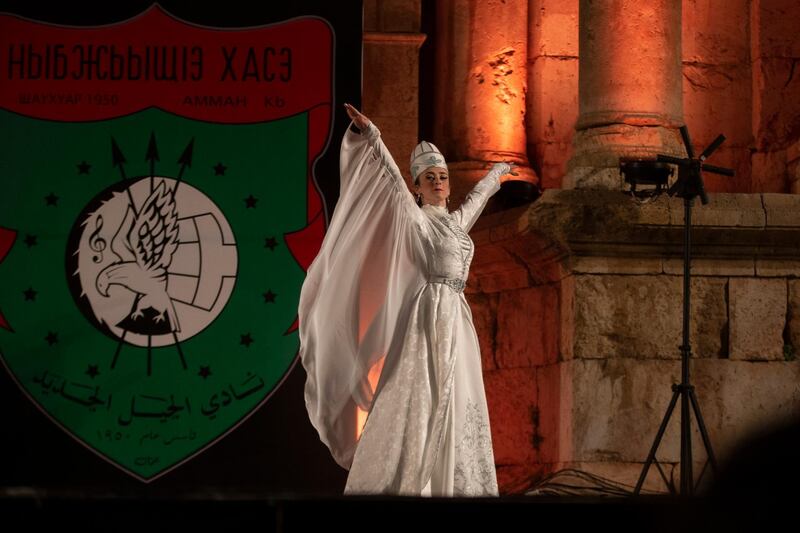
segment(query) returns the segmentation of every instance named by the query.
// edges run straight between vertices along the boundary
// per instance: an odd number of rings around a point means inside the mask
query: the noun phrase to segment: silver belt
[[[443,276],[432,276],[428,281],[432,283],[443,283],[447,285],[457,292],[463,292],[466,284],[464,280],[456,278],[447,278]]]

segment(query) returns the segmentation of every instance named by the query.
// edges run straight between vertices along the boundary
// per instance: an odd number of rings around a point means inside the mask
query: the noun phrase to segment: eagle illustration
[[[120,285],[138,294],[134,310],[130,316],[131,320],[143,316],[143,310],[150,308],[156,311],[155,322],[161,322],[168,318],[171,331],[180,331],[178,319],[171,299],[167,292],[167,270],[178,245],[178,219],[174,191],[168,188],[161,180],[145,201],[139,213],[135,213],[133,206],[129,204],[122,223],[112,239],[111,250],[122,260],[105,267],[96,277],[96,287],[99,293],[107,297],[110,285]]]

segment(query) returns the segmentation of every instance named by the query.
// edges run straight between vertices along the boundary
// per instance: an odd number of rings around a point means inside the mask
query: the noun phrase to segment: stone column
[[[420,48],[427,36],[419,32],[421,12],[420,0],[386,0],[379,2],[375,0],[364,0],[363,65],[362,93],[363,103],[363,112],[380,127],[383,139],[409,184],[410,180],[409,157],[418,141],[419,83],[419,62]]]
[[[579,63],[578,38],[578,0],[529,0],[528,86],[526,123],[529,156],[539,176],[543,189],[561,188],[571,154],[578,113],[578,77]]]
[[[445,155],[452,178],[451,201],[457,205],[476,181],[483,177],[494,161],[513,161],[519,165],[518,179],[535,183],[539,180],[530,166],[526,155],[525,110],[527,55],[527,0],[486,1],[468,0],[444,0],[437,3],[436,26],[436,67],[437,81],[435,89],[436,117],[433,141]]]
[[[684,152],[677,129],[683,123],[681,65],[681,2],[673,0],[652,0],[644,3],[639,0],[579,0],[579,114],[574,141],[575,153],[569,162],[564,188],[584,188],[621,189],[625,183],[619,173],[619,157],[653,158],[657,153],[680,155]]]

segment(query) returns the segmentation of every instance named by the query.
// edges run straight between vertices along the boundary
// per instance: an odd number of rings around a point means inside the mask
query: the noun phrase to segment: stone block
[[[747,258],[733,259],[729,258],[719,259],[693,258],[691,262],[691,274],[694,276],[749,276],[751,277],[755,275],[755,260],[752,258]],[[683,276],[683,259],[673,258],[663,260],[664,273]]]
[[[760,277],[800,277],[800,260],[761,259],[756,257],[756,275]]]
[[[514,262],[513,257],[508,251],[499,244],[484,241],[480,242],[476,235],[473,239],[475,246],[475,252],[469,269],[479,271],[482,273],[489,273],[495,270],[502,270],[507,269],[507,265]],[[484,236],[489,232],[485,232],[481,235]]]
[[[556,283],[569,274],[565,267],[565,253],[562,248],[540,233],[531,232],[514,240],[506,241],[503,245],[513,257],[516,265],[525,268],[527,276],[527,286],[535,286]]]
[[[786,151],[786,158],[788,163],[800,162],[800,139],[789,146]]]
[[[538,418],[534,424],[534,431],[535,439],[538,444],[539,460],[544,464],[553,464],[559,460],[559,445],[561,432],[567,430],[567,420],[561,417],[562,409],[566,412],[565,405],[571,404],[570,389],[568,382],[563,385],[561,379],[562,369],[567,368],[562,363],[556,363],[536,368],[536,374],[537,384],[537,398],[536,407],[539,411],[534,413]]]
[[[526,288],[530,286],[530,278],[527,269],[518,267],[495,272],[487,275],[478,276],[475,285],[471,287],[469,283],[465,293],[471,294],[474,291],[486,293],[494,293]]]
[[[484,372],[484,381],[489,412],[495,464],[516,465],[538,462],[538,456],[534,440],[534,409],[537,403],[536,378],[536,370],[529,368],[514,368]]]
[[[533,159],[532,164],[538,171],[543,189],[560,188],[567,162],[572,155],[575,126],[578,116],[578,60],[576,56],[539,56],[529,58],[526,109],[526,124],[527,148]]]
[[[692,226],[701,226],[755,227],[760,228],[765,227],[766,219],[760,194],[709,193],[709,204],[692,209]],[[675,225],[684,225],[684,212],[683,199],[672,198],[669,203],[671,214],[671,223]]]
[[[795,228],[800,227],[800,196],[788,194],[781,194],[765,193],[762,195],[766,214],[766,221],[768,226],[788,227]]]
[[[729,315],[730,319],[729,336],[729,344],[730,358],[738,360],[784,360],[783,352],[784,346],[783,333],[786,322],[787,304],[787,281],[782,279],[732,278],[729,282]]]
[[[755,41],[753,55],[753,59],[761,57],[800,57],[800,42],[797,38],[797,22],[800,17],[800,4],[795,0],[769,0],[754,3],[751,22],[752,27],[751,31]]]
[[[568,143],[572,140],[578,115],[578,58],[563,58],[541,57],[531,61],[528,77],[527,121],[528,125],[527,132],[529,142],[538,143]]]
[[[364,79],[364,113],[371,118],[376,117],[376,122],[379,116],[389,116],[416,120],[418,112],[418,84],[419,50],[418,43],[401,41],[390,41],[371,41],[364,44],[364,71],[370,73],[370,77]],[[404,154],[402,159],[398,158],[398,161],[407,161],[409,155]],[[383,133],[383,128],[379,125]]]
[[[788,316],[788,339],[789,349],[789,357],[795,360],[800,359],[800,280],[788,280],[788,305],[789,309]]]
[[[616,360],[570,361],[564,371],[571,382],[571,400],[564,400],[561,417],[564,423],[572,426],[571,441],[560,445],[560,461],[644,462],[672,397],[671,384],[680,380],[680,361],[646,361],[624,359]],[[692,360],[692,382],[695,386],[699,406],[716,458],[721,461],[747,436],[780,421],[800,414],[800,361],[762,363],[721,359]],[[657,453],[659,461],[678,462],[680,455],[680,403],[670,419]],[[696,420],[692,412],[692,443],[695,459],[701,461],[706,455]]]
[[[495,358],[496,330],[496,320],[497,304],[499,297],[498,293],[492,294],[481,294],[470,295],[468,299],[473,321],[477,335],[480,347],[482,366],[483,371],[493,370],[497,369],[497,364]]]
[[[717,458],[722,461],[747,437],[800,414],[800,360],[763,362],[718,359],[714,360],[697,360],[692,362],[692,377],[701,411]],[[700,441],[695,434],[695,440],[700,447]]]
[[[788,141],[795,139],[800,115],[800,98],[796,98],[800,91],[800,76],[793,74],[799,56],[789,57],[784,56],[755,58],[752,66],[754,87],[758,87],[753,96],[753,130],[755,134],[755,146],[758,152],[776,151],[785,148]]]
[[[728,356],[728,311],[726,303],[727,299],[728,282],[727,278],[704,277],[692,279],[691,292],[691,310],[690,341],[694,358],[719,358]]]
[[[575,358],[616,358],[629,357],[640,358],[673,359],[679,357],[676,346],[680,344],[681,320],[681,280],[674,276],[575,275],[574,343],[572,352]]]
[[[777,150],[779,151],[756,152],[751,154],[752,178],[752,190],[764,193],[788,193],[788,180],[786,154],[785,150]]]
[[[365,31],[396,32],[415,32],[420,30],[421,8],[421,0],[365,0],[363,6],[363,23]]]
[[[636,206],[636,211],[637,219],[630,221],[639,226],[660,226],[669,225],[671,219],[669,202],[665,196],[663,196],[654,201]]]
[[[573,359],[575,356],[575,331],[576,309],[575,305],[576,287],[575,276],[568,276],[559,282],[559,310],[560,316],[559,347],[559,360],[564,361]]]
[[[497,339],[495,359],[499,368],[531,367],[555,363],[558,357],[559,307],[558,287],[554,285],[535,287],[500,293],[497,311]]]
[[[661,274],[663,270],[662,258],[642,258],[587,256],[571,256],[570,269],[573,273],[580,274]]]
[[[571,402],[564,405],[570,410],[562,409],[562,419],[572,426],[571,441],[560,447],[563,461],[644,462],[672,397],[671,384],[680,379],[680,361],[627,359],[575,360],[565,364],[563,380],[571,381]],[[671,418],[657,455],[662,461],[676,461],[679,457],[679,412],[675,412]]]
[[[713,10],[712,6],[709,2],[700,0],[687,0],[682,3],[682,54],[684,62],[693,62],[709,64],[719,64],[750,61],[750,35],[749,30],[750,0],[730,0],[725,3],[724,14]]]
[[[533,58],[541,56],[569,56],[578,57],[578,0],[532,0],[529,4],[529,43],[529,56]]]
[[[683,79],[684,111],[685,118],[695,149],[699,153],[723,131],[726,137],[725,147],[736,146],[747,148],[752,139],[752,133],[750,129],[751,116],[740,111],[750,107],[752,95],[749,60],[745,57],[729,63],[701,62],[684,62],[682,67]],[[719,156],[715,151],[714,160]]]
[[[676,359],[680,357],[679,347],[682,342],[682,278],[673,276],[631,275],[602,275],[588,276],[575,276],[574,313],[571,345],[562,351],[576,358],[611,358]],[[727,355],[727,337],[726,278],[703,277],[692,279],[690,340],[695,357],[723,357]],[[561,341],[570,344],[570,338]]]
[[[540,142],[535,144],[529,143],[529,153],[533,154],[534,160],[540,180],[541,187],[545,190],[550,189],[561,189],[563,176],[565,175],[567,168],[567,163],[573,152],[573,147],[571,139],[567,142]]]
[[[789,192],[793,194],[800,194],[800,140],[788,148],[786,157],[787,161],[786,175],[789,189]]]
[[[737,175],[732,178],[709,173],[705,174],[706,190],[710,192],[750,192],[749,151],[752,136],[750,112],[741,112],[750,109],[752,97],[750,68],[749,1],[736,0],[725,4],[725,16],[710,16],[708,2],[684,1],[682,17],[682,59],[684,119],[690,131],[696,152],[702,151],[719,133],[724,132],[727,138],[724,147],[715,152],[710,164],[733,167]]]
[[[383,140],[396,160],[406,179],[407,184],[411,184],[408,164],[403,164],[416,146],[418,135],[419,51],[424,35],[416,33],[399,34],[395,33],[371,33],[365,35],[363,50],[363,68],[365,73],[363,87],[363,112],[372,119],[381,130]],[[372,6],[377,18],[389,10],[407,10],[413,19],[413,12],[416,8],[416,26],[419,24],[419,2],[413,2],[403,7],[396,0],[381,6]]]

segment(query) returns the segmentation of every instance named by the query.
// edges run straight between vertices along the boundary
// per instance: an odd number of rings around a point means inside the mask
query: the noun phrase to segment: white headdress
[[[430,167],[436,166],[448,169],[444,157],[439,150],[434,144],[427,141],[421,141],[415,148],[411,156],[410,168],[412,176],[412,180],[416,182],[418,176],[425,170]]]

